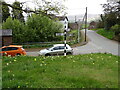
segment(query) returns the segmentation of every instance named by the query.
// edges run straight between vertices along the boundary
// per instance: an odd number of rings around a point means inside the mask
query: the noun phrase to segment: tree
[[[47,14],[47,15],[51,15],[63,13],[65,14],[64,9],[65,11],[65,7],[60,1],[56,1],[50,0],[52,1],[42,0],[35,0],[34,4],[35,3],[39,8],[38,10],[39,10]]]
[[[21,10],[14,9],[13,7],[12,12],[12,17],[13,19],[17,19],[21,21],[22,22],[24,22],[24,18],[22,8],[20,2],[16,1],[12,4],[12,6],[20,9]]]
[[[53,19],[53,16],[57,14],[62,14],[60,13],[67,14],[63,11],[65,11],[65,6],[59,1],[60,2],[51,0],[51,2],[50,2],[46,0],[39,0],[41,1],[36,0],[34,1],[35,5],[37,5],[38,8],[33,9],[35,10],[29,9],[29,11],[26,7],[24,10],[21,6],[25,7],[23,6],[28,3],[26,2],[17,3],[17,5],[13,5],[6,3],[3,4],[3,5],[11,7],[14,11],[15,10],[22,12],[29,13],[41,14],[48,17]],[[13,16],[14,18],[14,15]]]
[[[3,6],[2,7],[2,22],[6,21],[6,20],[10,15],[9,11],[9,7],[8,6],[4,6],[3,4],[7,3],[3,1],[1,2],[0,0],[0,2]]]
[[[57,37],[56,34],[57,32],[61,32],[61,31],[63,27],[60,23],[56,22],[53,20],[52,20],[46,16],[33,14],[32,16],[28,17],[27,21],[25,23],[21,22],[17,19],[13,19],[10,17],[6,20],[7,21],[3,23],[3,29],[12,29],[13,31],[13,42],[16,43],[34,42],[38,42],[53,41],[62,40],[62,38],[61,37]]]
[[[104,15],[102,19],[105,19],[103,20],[105,29],[108,30],[113,26],[116,24],[120,24],[120,1],[118,2],[111,3],[103,4],[104,11]]]
[[[44,41],[42,42],[47,41],[51,41],[58,40],[54,38],[56,38],[56,32],[61,32],[61,30],[63,26],[57,22],[55,22],[47,17],[46,16],[33,14],[31,17],[30,16],[26,22],[26,24],[28,28],[28,30],[32,31],[30,35],[32,34],[32,32],[35,34],[33,38],[35,39],[33,40],[37,42]]]
[[[3,29],[12,29],[13,37],[13,42],[16,43],[20,43],[25,41],[25,35],[24,37],[25,33],[25,29],[26,31],[24,24],[17,19],[13,19],[10,17],[5,20],[7,21],[3,23]]]

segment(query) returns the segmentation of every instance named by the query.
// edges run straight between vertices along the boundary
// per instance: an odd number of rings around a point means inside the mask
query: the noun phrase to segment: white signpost
[[[65,24],[63,25],[65,25],[64,32],[64,55],[66,58],[66,42],[67,30],[67,22],[65,20]]]

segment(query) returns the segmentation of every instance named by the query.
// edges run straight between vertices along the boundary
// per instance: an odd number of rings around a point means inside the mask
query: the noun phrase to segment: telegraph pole
[[[79,18],[78,25],[78,44],[80,41],[80,20]]]
[[[86,43],[86,39],[87,27],[87,6],[86,8],[85,19],[85,41]]]

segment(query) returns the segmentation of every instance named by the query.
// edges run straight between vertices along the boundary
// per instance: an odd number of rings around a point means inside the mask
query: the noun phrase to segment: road
[[[118,42],[111,40],[108,39],[98,34],[94,31],[90,30],[87,30],[87,36],[89,39],[88,43],[87,44],[83,46],[75,47],[73,49],[73,53],[74,51],[73,55],[83,54],[96,53],[110,53],[114,55],[118,55],[118,53],[120,57],[120,54],[118,52],[118,46],[120,46],[120,44],[118,44]],[[27,52],[27,55],[34,56],[38,56],[38,51],[33,51],[35,52]],[[82,30],[83,32],[85,31],[83,30]]]
[[[74,49],[74,55],[82,54],[95,53],[110,53],[114,55],[118,55],[118,45],[119,45],[118,42],[111,40],[108,39],[98,34],[94,31],[90,30],[87,30],[87,37],[89,38],[89,42],[85,45],[84,46],[76,47]]]

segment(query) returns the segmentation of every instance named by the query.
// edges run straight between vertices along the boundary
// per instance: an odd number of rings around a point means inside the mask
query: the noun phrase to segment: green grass
[[[68,56],[65,58],[64,56],[60,56],[42,57],[33,57],[27,56],[9,57],[3,57],[2,76],[2,82],[3,88],[118,88],[118,56],[116,56],[109,54],[85,54],[87,55]]]
[[[113,39],[115,35],[113,31],[109,30],[111,31],[103,30],[105,29],[101,29],[97,31],[97,33],[109,39]]]

